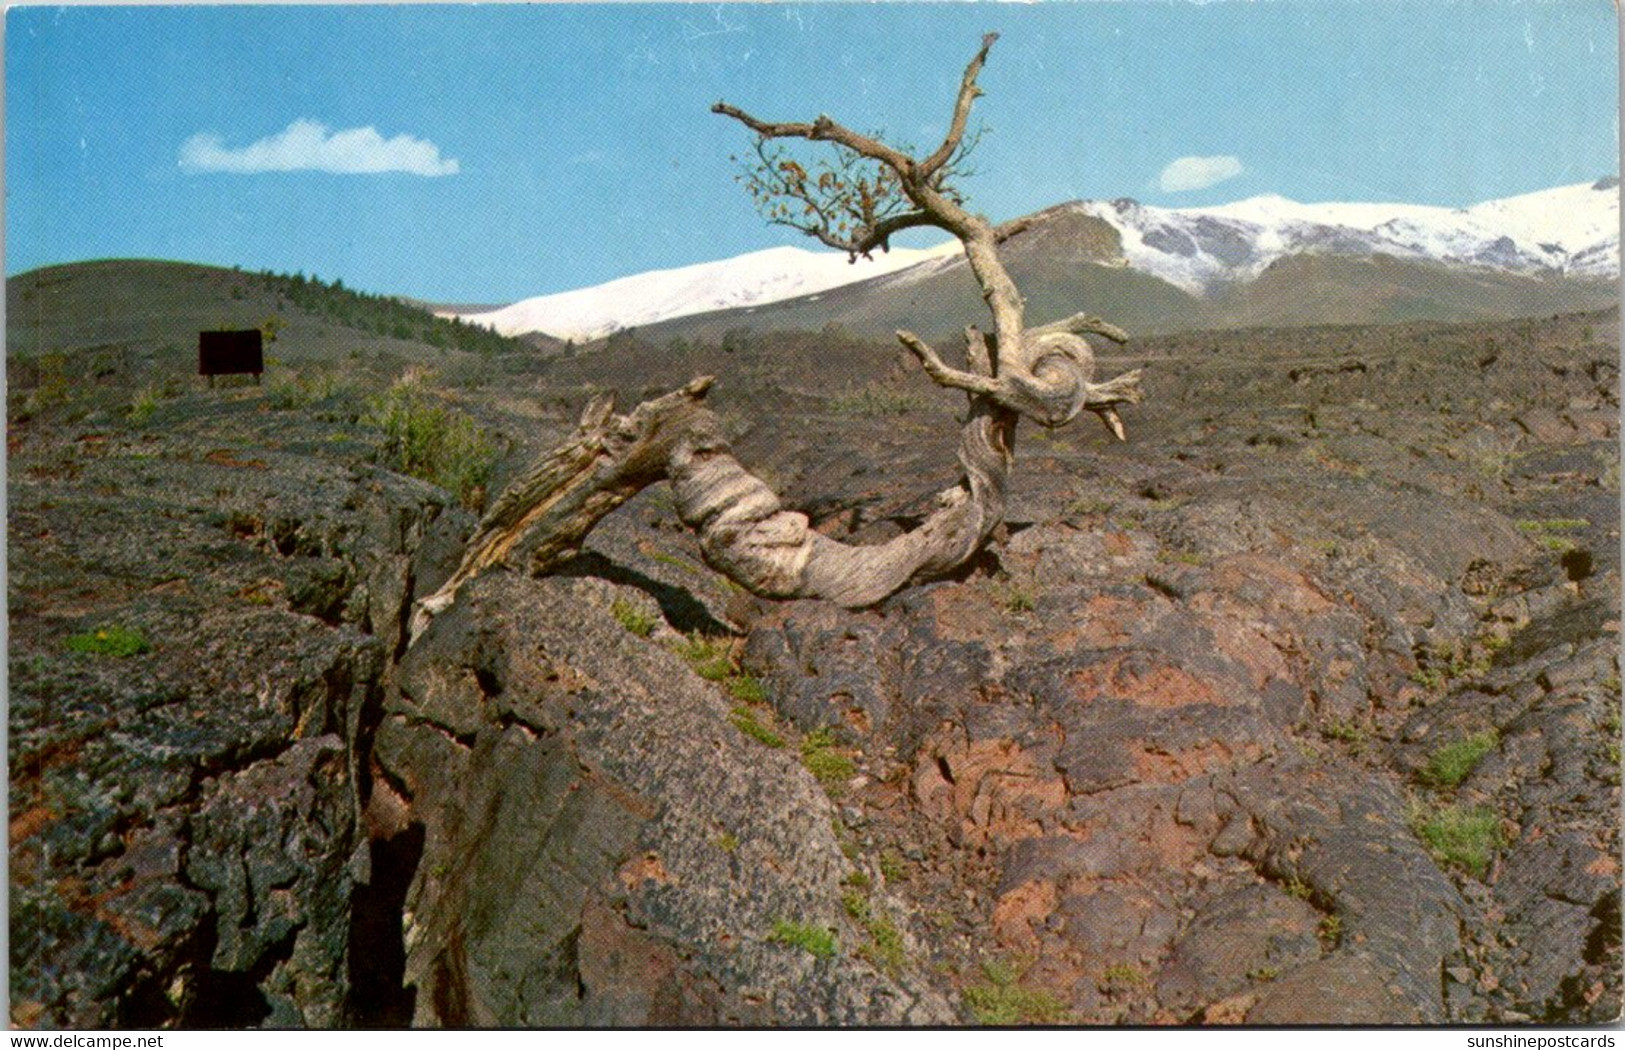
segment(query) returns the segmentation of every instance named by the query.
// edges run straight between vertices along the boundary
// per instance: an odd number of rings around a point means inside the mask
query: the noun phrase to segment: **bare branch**
[[[946,164],[958,148],[963,137],[969,114],[975,100],[983,94],[976,83],[976,79],[984,65],[990,48],[998,38],[998,33],[989,33],[984,36],[981,47],[966,69],[962,79],[948,133],[938,149],[917,166],[917,178],[928,179]]]
[[[993,232],[995,243],[1002,244],[1029,229],[1036,224],[1035,216],[1024,216],[1019,218],[1005,222],[996,227]]]
[[[969,393],[996,397],[1003,392],[1003,387],[996,379],[959,370],[947,365],[931,348],[912,332],[900,330],[895,335],[919,359],[926,374],[939,385],[965,391]]]
[[[1025,338],[1031,339],[1054,333],[1084,334],[1089,333],[1101,335],[1120,344],[1126,344],[1130,337],[1126,331],[1093,315],[1081,312],[1054,322],[1038,327],[1027,329],[1024,334]]]
[[[830,141],[846,147],[857,153],[886,164],[905,176],[914,168],[914,159],[875,138],[858,133],[821,114],[813,123],[776,123],[764,122],[727,103],[720,101],[713,105],[712,112],[736,119],[766,139],[801,138],[813,141]]]

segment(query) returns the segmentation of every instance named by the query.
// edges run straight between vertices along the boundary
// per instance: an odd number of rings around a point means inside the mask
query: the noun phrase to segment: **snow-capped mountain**
[[[751,306],[820,293],[839,286],[889,274],[960,249],[956,240],[925,250],[897,248],[849,263],[846,253],[777,247],[718,261],[639,274],[592,287],[524,300],[491,312],[458,315],[465,321],[484,325],[508,336],[539,332],[561,339],[584,341],[601,338],[619,330],[695,314]]]
[[[1499,199],[1460,209],[1420,205],[1345,203],[1302,204],[1279,196],[1260,196],[1216,207],[1175,209],[1146,206],[1132,200],[1078,202],[1070,206],[1106,221],[1120,232],[1124,263],[1200,296],[1222,285],[1249,281],[1278,259],[1291,254],[1383,255],[1533,274],[1558,273],[1611,278],[1619,273],[1619,180],[1611,178]]]
[[[1209,208],[1163,208],[1128,199],[1072,202],[1038,213],[1034,227],[1053,236],[1026,234],[1008,244],[1013,253],[1053,256],[1045,269],[1075,272],[1088,263],[1120,266],[1160,280],[1204,301],[1253,281],[1279,259],[1302,255],[1375,256],[1479,268],[1530,276],[1564,275],[1597,279],[1616,278],[1620,271],[1619,180],[1608,178],[1458,208],[1392,203],[1301,203],[1279,196],[1261,196]],[[805,305],[831,289],[883,277],[874,290],[891,296],[965,266],[958,242],[949,241],[929,250],[898,249],[850,264],[845,253],[779,247],[704,264],[635,275],[588,288],[525,300],[498,310],[459,316],[510,335],[538,333],[585,342],[628,328],[707,313],[799,301]],[[1100,232],[1080,240],[1080,222]]]

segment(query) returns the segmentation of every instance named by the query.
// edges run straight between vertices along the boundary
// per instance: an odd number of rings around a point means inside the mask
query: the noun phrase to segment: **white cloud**
[[[318,122],[300,118],[280,132],[241,148],[227,148],[219,135],[206,133],[195,134],[180,147],[179,166],[185,171],[248,174],[271,172],[316,171],[340,174],[369,174],[396,172],[432,177],[458,174],[460,168],[457,159],[442,159],[438,145],[403,133],[386,140],[371,126],[333,132]]]
[[[1203,157],[1193,156],[1182,157],[1168,164],[1162,171],[1158,180],[1158,187],[1165,192],[1182,192],[1207,188],[1241,174],[1244,170],[1242,163],[1234,156],[1223,155]]]

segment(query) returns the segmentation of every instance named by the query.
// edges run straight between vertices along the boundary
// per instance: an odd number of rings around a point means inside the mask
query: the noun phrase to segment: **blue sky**
[[[111,256],[157,257],[342,277],[352,287],[446,301],[502,302],[781,244],[810,242],[762,223],[735,182],[729,156],[749,147],[745,130],[708,110],[721,97],[766,119],[808,119],[820,112],[928,149],[944,130],[958,77],[984,31],[999,31],[976,112],[988,128],[967,186],[973,205],[997,221],[1071,198],[1131,196],[1156,205],[1201,205],[1272,192],[1303,200],[1390,200],[1459,205],[1612,174],[1619,164],[1617,16],[1608,0],[1290,0],[1196,4],[1127,0],[1089,3],[10,8],[6,28],[6,271]]]

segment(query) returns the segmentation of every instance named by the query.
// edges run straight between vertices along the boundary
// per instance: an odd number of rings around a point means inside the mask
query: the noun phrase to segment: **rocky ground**
[[[448,574],[477,515],[448,490],[396,471],[366,401],[405,361],[352,357],[334,382],[149,390],[157,363],[120,358],[66,392],[13,361],[8,439],[12,1022],[30,1026],[1604,1022],[1620,1015],[1618,317],[1612,312],[1506,323],[1265,330],[1167,337],[1130,344],[1105,370],[1145,365],[1149,395],[1119,446],[1089,420],[1053,434],[1022,429],[1008,525],[973,570],[860,611],[749,599],[707,569],[658,488],[614,514],[558,576],[488,573],[413,646],[402,635],[409,604]],[[436,393],[504,438],[492,490],[568,429],[591,389],[615,388],[624,402],[710,372],[741,456],[831,535],[877,540],[909,526],[953,475],[955,397],[928,387],[898,351],[825,332],[691,347],[620,340],[559,359],[459,359]]]

